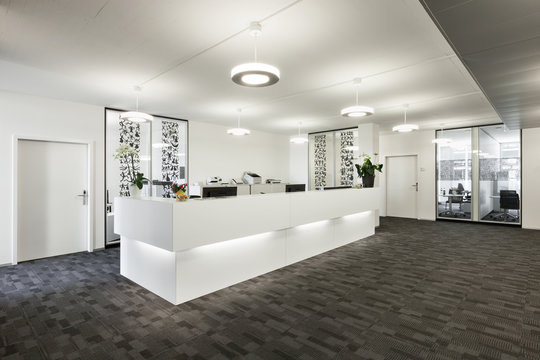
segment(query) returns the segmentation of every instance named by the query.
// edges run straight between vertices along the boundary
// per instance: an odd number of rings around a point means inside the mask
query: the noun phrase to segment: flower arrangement
[[[186,183],[182,184],[179,184],[173,183],[171,187],[172,191],[176,194],[176,197],[178,201],[185,201],[188,199],[188,195],[186,195],[187,188],[187,184]]]
[[[145,178],[143,173],[135,171],[135,156],[138,156],[138,154],[133,148],[128,145],[122,145],[118,148],[117,148],[114,154],[114,158],[118,160],[123,160],[128,168],[128,175],[127,177],[129,182],[134,185],[139,189],[142,189],[143,185],[143,180],[150,181],[146,178]]]

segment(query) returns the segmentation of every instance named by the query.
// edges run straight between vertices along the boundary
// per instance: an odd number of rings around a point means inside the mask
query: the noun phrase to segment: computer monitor
[[[202,198],[215,197],[236,196],[237,194],[237,187],[223,186],[211,186],[207,187],[203,187],[202,192]]]
[[[287,192],[298,192],[305,191],[306,185],[304,184],[287,184],[285,190]]]

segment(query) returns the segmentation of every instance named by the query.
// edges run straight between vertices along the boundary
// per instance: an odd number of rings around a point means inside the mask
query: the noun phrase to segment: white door
[[[391,216],[417,219],[417,195],[418,191],[417,174],[417,155],[413,156],[405,156],[387,157],[386,166],[386,181],[387,185],[386,192],[387,216]]]
[[[17,221],[18,225],[17,248],[17,261],[22,261],[53,256],[87,250],[87,229],[88,213],[87,196],[79,196],[88,193],[88,170],[87,145],[81,144],[24,140],[18,140],[18,208]]]

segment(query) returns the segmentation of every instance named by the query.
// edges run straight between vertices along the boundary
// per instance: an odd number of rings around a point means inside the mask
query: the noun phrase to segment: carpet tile
[[[215,359],[373,359],[377,360],[428,359],[432,360],[477,359],[507,360],[516,359],[540,359],[540,232],[520,228],[457,222],[433,222],[394,218],[381,218],[381,225],[373,236],[183,304],[175,306],[119,275],[119,248],[36,260],[0,268],[0,359]]]

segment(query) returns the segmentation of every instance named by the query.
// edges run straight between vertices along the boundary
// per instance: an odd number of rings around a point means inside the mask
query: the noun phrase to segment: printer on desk
[[[260,184],[262,181],[261,177],[257,174],[250,172],[244,172],[244,174],[242,178],[243,182],[247,184]]]

